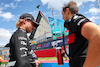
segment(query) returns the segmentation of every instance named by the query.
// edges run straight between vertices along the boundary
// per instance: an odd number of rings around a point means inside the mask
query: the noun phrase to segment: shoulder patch
[[[81,16],[74,15],[76,16],[73,17],[75,23],[78,19],[84,18]]]
[[[84,18],[80,20],[77,24],[78,25],[79,25],[86,19]]]

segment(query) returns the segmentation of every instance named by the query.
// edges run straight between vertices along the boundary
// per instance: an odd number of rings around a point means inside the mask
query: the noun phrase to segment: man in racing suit
[[[78,14],[78,7],[76,3],[72,1],[67,4],[63,6],[63,8],[62,12],[63,18],[65,22],[64,23],[64,27],[68,29],[69,29],[68,43],[69,45],[69,55],[70,59],[69,63],[70,67],[98,67],[100,64],[100,40],[99,42],[100,38],[100,27],[97,25],[93,23],[88,19],[82,15],[80,14]],[[92,64],[92,61],[96,61],[94,62]]]
[[[39,61],[37,61],[37,57],[33,51],[32,49],[31,51],[30,41],[29,36],[28,38],[27,33],[32,33],[32,32],[35,28],[36,27],[40,26],[39,25],[35,20],[33,16],[30,14],[26,13],[26,14],[21,15],[19,19],[16,23],[16,27],[18,28],[13,34],[10,40],[9,47],[10,45],[10,62],[11,62],[15,61],[15,65],[11,67],[33,67],[30,63],[30,62],[34,62],[33,61],[37,63],[39,63]]]

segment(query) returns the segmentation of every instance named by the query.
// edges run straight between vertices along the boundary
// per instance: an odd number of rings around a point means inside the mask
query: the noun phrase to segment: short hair
[[[16,27],[19,28],[19,27],[23,21],[23,19],[19,19],[16,23]]]
[[[70,8],[68,9],[70,10],[72,14],[78,14],[78,7],[76,3],[72,1],[70,1],[70,2],[62,7],[64,12],[66,11],[66,8]]]

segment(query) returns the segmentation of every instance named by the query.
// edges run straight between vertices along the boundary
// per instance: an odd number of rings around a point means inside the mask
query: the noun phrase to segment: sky
[[[19,18],[19,16],[23,14],[24,13],[29,13],[33,15],[36,20],[37,15],[39,10],[44,14],[46,18],[51,17],[57,18],[58,19],[63,20],[62,17],[62,7],[70,1],[75,1],[77,4],[79,8],[79,13],[82,14],[88,18],[94,23],[98,24],[100,27],[100,10],[98,5],[97,0],[4,0],[0,0],[0,46],[4,46],[9,42],[10,38],[13,33],[17,28],[16,27],[16,23]],[[54,7],[54,13],[53,11],[54,16],[52,15],[52,11]],[[39,9],[35,8],[38,6],[36,5],[40,5]],[[100,0],[98,0],[99,1],[100,1]]]

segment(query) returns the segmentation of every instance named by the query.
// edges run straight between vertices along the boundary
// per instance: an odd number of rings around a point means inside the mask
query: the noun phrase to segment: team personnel
[[[78,14],[78,7],[76,3],[72,1],[67,4],[63,6],[63,8],[62,12],[63,18],[65,22],[64,23],[64,27],[68,29],[69,31],[68,41],[69,47],[69,53],[70,59],[69,63],[70,67],[99,67],[100,63],[100,27],[92,22],[87,18],[84,16],[80,14]]]
[[[16,27],[18,28],[13,34],[10,40],[9,47],[10,45],[10,60],[11,64],[9,64],[8,67],[10,66],[9,65],[13,65],[9,67],[34,67],[30,64],[30,62],[34,62],[33,61],[38,64],[39,62],[37,59],[37,57],[33,51],[32,49],[31,51],[31,48],[29,40],[30,40],[28,36],[27,37],[27,33],[32,33],[32,32],[35,28],[36,27],[40,26],[39,25],[35,20],[33,16],[30,14],[26,13],[20,16],[18,21],[16,23]]]

